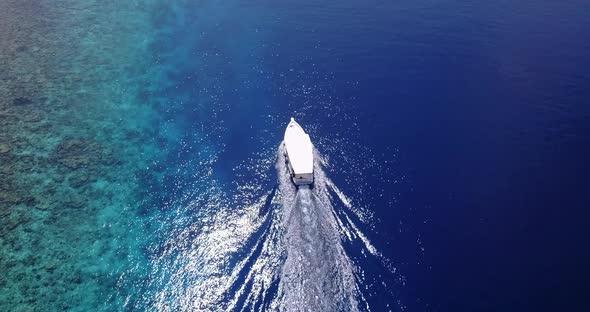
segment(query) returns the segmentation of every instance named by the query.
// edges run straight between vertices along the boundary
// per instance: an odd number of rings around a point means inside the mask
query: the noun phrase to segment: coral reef
[[[65,139],[56,147],[55,156],[56,161],[70,169],[75,170],[81,167],[97,166],[101,163],[103,156],[102,148],[95,142],[78,139]]]
[[[103,2],[62,0],[48,2],[8,0],[0,2],[0,121],[0,262],[0,311],[43,311],[66,310],[92,311],[101,309],[106,301],[114,299],[112,294],[118,278],[128,263],[128,257],[140,257],[141,249],[134,246],[140,228],[129,227],[141,203],[137,181],[133,179],[135,172],[148,166],[158,154],[154,124],[158,117],[145,97],[140,99],[140,88],[159,76],[149,66],[149,0],[141,6],[125,2]]]

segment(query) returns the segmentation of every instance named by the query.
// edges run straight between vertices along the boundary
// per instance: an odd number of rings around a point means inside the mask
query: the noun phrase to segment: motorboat
[[[284,142],[283,140],[285,157],[291,177],[296,186],[313,184],[314,180],[314,175],[313,146],[309,136],[295,120],[292,117],[285,131]]]

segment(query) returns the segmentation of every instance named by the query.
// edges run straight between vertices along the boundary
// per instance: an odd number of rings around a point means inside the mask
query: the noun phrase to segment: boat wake
[[[314,159],[315,184],[313,190],[306,186],[300,186],[298,190],[293,186],[280,155],[277,167],[279,178],[279,187],[283,212],[283,218],[282,227],[284,231],[283,242],[286,254],[286,258],[281,270],[278,295],[275,305],[280,311],[357,311],[360,294],[354,273],[352,261],[348,258],[341,243],[334,209],[331,205],[329,195],[326,189],[326,177],[320,165],[320,157]],[[316,150],[315,155],[319,155]]]
[[[348,198],[335,186],[322,169],[324,161],[319,152],[314,151],[314,187],[302,186],[297,189],[290,177],[281,144],[276,156],[270,152],[265,163],[251,166],[250,170],[258,171],[276,160],[278,183],[272,190],[264,190],[259,180],[238,187],[238,195],[226,199],[221,191],[208,191],[206,196],[199,196],[174,214],[175,221],[184,225],[175,230],[170,230],[165,242],[154,249],[151,264],[152,270],[143,288],[137,290],[144,294],[138,301],[128,297],[128,307],[161,311],[370,311],[363,289],[368,289],[364,271],[349,252],[349,248],[363,249],[354,251],[364,257],[372,256],[386,266],[385,261],[352,220],[362,220]],[[242,206],[236,207],[235,202],[242,202]],[[270,173],[265,179],[275,175]]]

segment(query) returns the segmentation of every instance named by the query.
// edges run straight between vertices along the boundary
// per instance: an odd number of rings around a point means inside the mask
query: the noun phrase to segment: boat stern
[[[314,176],[313,173],[305,173],[303,174],[292,174],[292,179],[295,185],[299,186],[300,185],[308,185],[313,184],[314,180]]]

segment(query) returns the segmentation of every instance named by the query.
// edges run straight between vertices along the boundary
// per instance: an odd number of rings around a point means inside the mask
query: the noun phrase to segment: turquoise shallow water
[[[121,275],[140,252],[140,229],[135,225],[140,190],[133,176],[160,153],[153,138],[156,132],[154,125],[158,117],[150,104],[139,99],[140,89],[147,88],[156,73],[149,66],[149,19],[148,6],[142,8],[135,5],[71,1],[50,2],[26,1],[4,1],[1,5],[2,70],[0,110],[2,157],[0,164],[2,169],[0,204],[2,215],[1,259],[2,273],[1,311],[92,310],[107,306],[108,302],[118,299],[111,293]]]

